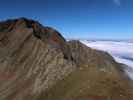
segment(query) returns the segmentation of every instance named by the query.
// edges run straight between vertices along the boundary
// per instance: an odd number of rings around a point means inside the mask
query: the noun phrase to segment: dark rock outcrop
[[[58,31],[50,27],[47,27],[42,25],[36,21],[24,18],[19,19],[11,20],[0,22],[0,100],[91,100],[133,100],[133,90],[129,83],[129,81],[123,77],[121,72],[117,69],[122,66],[116,62],[108,53],[92,49],[84,45],[78,41],[71,41],[67,42]]]

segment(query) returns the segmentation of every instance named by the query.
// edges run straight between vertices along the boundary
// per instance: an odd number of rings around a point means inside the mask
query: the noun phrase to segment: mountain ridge
[[[124,100],[132,100],[133,96],[133,92],[132,88],[129,84],[129,81],[123,77],[123,75],[117,70],[120,66],[108,53],[101,51],[95,50],[86,46],[78,41],[66,41],[62,35],[57,31],[51,27],[43,26],[39,23],[35,21],[29,19],[23,18],[19,18],[17,19],[0,22],[0,77],[0,100],[75,100],[80,99],[86,100],[90,99],[95,100],[120,100],[124,97]],[[89,86],[91,88],[85,88]],[[83,90],[82,92],[79,90]],[[97,99],[94,98],[97,97]]]

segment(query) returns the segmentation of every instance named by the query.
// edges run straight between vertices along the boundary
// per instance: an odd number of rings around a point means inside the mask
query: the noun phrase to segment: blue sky
[[[133,0],[1,0],[0,3],[0,12],[1,12],[0,16],[0,20],[4,20],[9,18],[13,18],[24,17],[31,18],[39,21],[44,25],[51,26],[55,28],[59,31],[67,38],[98,38],[103,39],[101,38],[110,39],[133,39]]]

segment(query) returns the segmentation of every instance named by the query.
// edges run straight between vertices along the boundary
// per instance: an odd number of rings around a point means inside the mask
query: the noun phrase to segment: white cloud
[[[106,51],[108,52],[114,57],[117,62],[122,63],[123,63],[129,66],[130,67],[126,67],[125,70],[125,71],[133,81],[133,59],[132,61],[133,57],[133,43],[124,42],[120,41],[122,42],[110,41],[100,41],[90,42],[83,40],[84,41],[80,41],[90,47],[100,50]]]
[[[113,0],[116,5],[119,6],[121,5],[121,0]]]

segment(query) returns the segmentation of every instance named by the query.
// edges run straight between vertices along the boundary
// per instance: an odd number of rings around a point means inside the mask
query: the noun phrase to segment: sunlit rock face
[[[84,45],[78,41],[71,41],[67,42],[58,31],[50,27],[44,26],[36,21],[24,18],[17,19],[9,20],[0,22],[0,100],[79,100],[81,99],[86,100],[90,99],[99,100],[133,100],[133,90],[128,79],[126,79],[124,74],[121,69],[121,65],[116,62],[115,61],[112,56],[105,52],[95,50],[88,47]]]
[[[30,20],[22,18],[20,19],[10,20],[3,22],[0,23],[1,30],[0,31],[0,84],[0,99],[3,100],[17,100],[15,99],[20,98],[20,100],[25,100],[26,97],[30,97],[30,95],[36,94],[36,95],[49,88],[54,84],[55,84],[57,80],[61,80],[62,78],[66,76],[70,73],[76,68],[75,64],[71,61],[69,53],[67,55],[68,49],[65,39],[60,35],[60,33],[51,28],[45,27],[44,27],[37,22]]]

